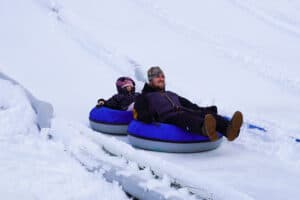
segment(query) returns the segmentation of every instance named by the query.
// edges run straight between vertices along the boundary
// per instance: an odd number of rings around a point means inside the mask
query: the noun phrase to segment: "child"
[[[96,107],[98,108],[102,106],[104,106],[112,109],[132,111],[134,102],[135,102],[136,98],[136,97],[140,94],[135,92],[135,83],[131,78],[127,77],[119,77],[116,82],[116,86],[118,93],[114,95],[110,98],[107,101],[103,99],[99,99],[97,104]]]

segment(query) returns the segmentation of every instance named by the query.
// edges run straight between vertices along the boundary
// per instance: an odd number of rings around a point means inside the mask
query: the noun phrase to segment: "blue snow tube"
[[[107,133],[115,135],[127,135],[127,131],[128,125],[133,119],[133,113],[130,111],[124,111],[111,109],[106,107],[104,107],[96,108],[96,107],[91,110],[89,117],[90,124],[91,128],[95,130],[100,132]]]
[[[174,125],[162,123],[145,124],[145,123],[139,121],[133,120],[130,124],[128,128],[128,137],[129,143],[135,147],[147,150],[157,151],[161,152],[184,153],[188,153],[205,151],[212,150],[220,146],[222,139],[222,135],[218,133],[219,137],[218,141],[211,142],[208,137],[193,133],[188,132]]]

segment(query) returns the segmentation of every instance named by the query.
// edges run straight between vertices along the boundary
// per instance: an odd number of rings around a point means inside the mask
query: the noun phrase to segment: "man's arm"
[[[201,110],[201,109],[198,105],[193,103],[187,99],[183,97],[179,96],[178,95],[179,99],[181,106],[182,106],[189,109],[196,110]]]
[[[217,114],[218,113],[217,106],[212,106],[204,107],[200,107],[196,104],[193,103],[187,99],[183,97],[179,96],[179,100],[181,105],[186,108],[197,111],[210,112]]]

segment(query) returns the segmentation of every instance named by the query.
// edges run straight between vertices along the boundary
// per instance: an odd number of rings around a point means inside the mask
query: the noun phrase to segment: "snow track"
[[[45,1],[41,4],[44,9],[49,12],[51,16],[57,19],[57,25],[54,24],[54,26],[58,26],[65,31],[66,35],[70,38],[76,43],[83,49],[96,58],[99,62],[103,63],[112,68],[118,73],[125,74],[132,76],[134,74],[129,74],[127,73],[134,70],[127,70],[133,66],[131,66],[133,59],[127,57],[122,55],[112,48],[113,47],[108,48],[100,41],[96,39],[86,31],[81,28],[77,25],[85,22],[81,22],[80,17],[74,14],[71,9],[66,11],[69,15],[65,14],[65,10],[63,6],[59,3],[55,1]],[[74,20],[78,24],[73,23]],[[128,61],[132,60],[132,62]]]
[[[0,97],[0,101],[7,102],[0,105],[0,123],[9,130],[0,140],[2,147],[1,159],[8,165],[0,165],[1,173],[9,180],[13,168],[17,168],[17,174],[21,177],[39,177],[30,170],[34,164],[43,180],[31,187],[13,180],[12,188],[30,191],[26,199],[44,197],[44,188],[37,192],[34,187],[49,186],[53,194],[49,198],[102,199],[101,192],[108,199],[128,199],[118,184],[107,183],[103,178],[111,181],[112,177],[120,180],[121,185],[124,179],[140,182],[139,188],[164,198],[199,199],[298,199],[300,157],[299,150],[300,127],[298,117],[300,110],[299,47],[300,19],[297,1],[244,1],[224,0],[217,2],[191,0],[187,2],[176,0],[115,0],[107,1],[91,0],[83,2],[68,0],[29,0],[16,3],[4,1],[0,8],[0,44],[0,55],[1,69],[21,83],[36,96],[51,102],[55,111],[52,116],[52,106],[42,104],[30,94],[23,91],[21,97],[11,99]],[[167,88],[203,106],[214,104],[218,105],[220,113],[230,116],[237,108],[244,113],[246,122],[256,124],[267,130],[266,132],[244,127],[238,140],[231,143],[225,141],[221,147],[215,151],[191,154],[172,154],[149,152],[132,148],[124,137],[115,138],[92,131],[87,124],[88,111],[99,97],[107,98],[115,92],[114,81],[119,76],[131,76],[138,80],[138,91],[145,81],[146,69],[152,65],[161,65],[167,76]],[[25,89],[16,85],[4,90],[8,94]],[[24,160],[26,173],[20,169],[18,159]],[[22,121],[17,127],[10,126],[17,121]],[[75,193],[59,192],[60,186],[65,190]],[[52,127],[48,120],[53,116]],[[44,117],[38,113],[48,113]],[[17,101],[24,102],[17,106]],[[46,181],[51,176],[50,183]]]
[[[48,132],[54,142],[61,142],[64,146],[66,151],[85,168],[90,172],[95,173],[101,173],[109,182],[118,181],[127,192],[132,195],[141,199],[150,199],[153,197],[161,199],[201,199],[203,198],[202,194],[198,194],[188,193],[189,189],[183,186],[177,187],[172,186],[172,181],[164,174],[160,173],[161,176],[157,177],[156,172],[151,169],[151,166],[140,165],[135,159],[128,159],[129,153],[135,151],[132,147],[125,143],[98,133],[78,124],[72,123],[59,119],[54,119],[52,128]],[[120,154],[120,151],[111,151],[113,146],[120,146],[125,154]],[[119,154],[111,154],[115,152]],[[135,158],[139,158],[138,154]]]
[[[299,162],[295,163],[291,160],[300,160],[289,156],[296,155],[300,146],[288,139],[285,143],[280,137],[274,138],[269,135],[262,135],[261,131],[243,129],[243,137],[233,145],[225,143],[221,148],[215,151],[195,154],[170,154],[150,152],[141,150],[136,150],[126,143],[126,137],[112,137],[95,132],[84,126],[75,123],[65,122],[59,119],[54,119],[54,124],[50,134],[54,136],[54,140],[63,141],[68,151],[77,156],[82,163],[89,169],[98,169],[98,166],[103,166],[103,160],[112,162],[118,166],[123,166],[121,170],[121,174],[134,174],[138,176],[141,172],[148,174],[146,181],[145,187],[156,192],[161,191],[161,187],[165,188],[163,194],[172,194],[179,198],[178,193],[185,191],[186,198],[194,198],[189,193],[204,199],[259,199],[263,197],[265,190],[269,190],[274,187],[279,187],[283,188],[291,194],[295,192],[295,187],[286,188],[285,177],[289,177],[290,180],[297,181]],[[245,169],[249,162],[253,162],[260,165],[262,161],[265,162],[264,167],[259,171],[255,168],[244,171],[238,169]],[[230,183],[226,182],[229,177],[223,173],[222,168],[231,168],[234,172],[230,173],[231,179]],[[248,182],[243,182],[243,184],[234,178],[233,173],[238,177],[248,177]],[[254,177],[260,180],[263,185],[253,186],[251,181]],[[170,188],[173,184],[179,187],[179,191]],[[281,181],[268,185],[274,178]],[[62,139],[61,136],[66,137],[66,133],[72,133],[72,136]],[[280,196],[281,192],[277,193],[273,192],[271,196]],[[238,160],[233,161],[231,156],[238,156]],[[213,173],[208,166],[214,166],[215,172]],[[282,163],[281,159],[287,159],[288,157],[291,161],[285,160],[286,164]],[[254,152],[258,152],[259,156],[250,156]],[[265,175],[262,177],[257,177],[261,172]],[[290,166],[290,171],[285,170],[286,166]],[[290,146],[292,151],[288,152],[287,146]],[[280,174],[273,174],[280,170]],[[184,163],[184,165],[178,165],[178,163]],[[294,173],[294,179],[290,176]]]
[[[279,71],[276,70],[277,66],[276,66],[261,56],[262,53],[259,47],[244,40],[240,40],[231,36],[228,34],[211,32],[202,28],[202,29],[196,26],[187,26],[184,21],[178,21],[167,15],[167,10],[156,5],[153,1],[145,0],[131,0],[142,9],[160,20],[162,24],[167,26],[170,29],[190,40],[200,40],[201,42],[208,43],[215,51],[220,52],[226,57],[240,63],[240,66],[270,81],[280,87],[294,91],[300,92],[300,81],[299,77],[291,78],[287,72],[282,69]],[[231,3],[252,13],[263,13],[258,10],[249,6],[249,3],[237,1],[230,1]],[[268,15],[261,16],[257,14],[260,19],[271,19],[266,21],[271,21],[271,24],[278,25],[280,28],[282,23],[283,27],[290,27],[287,23],[283,23],[276,21]],[[284,29],[298,37],[300,32],[298,32],[299,27],[298,25],[291,28],[297,31],[289,31],[289,29]],[[285,68],[285,66],[281,66],[281,68]]]
[[[140,0],[134,0],[133,3],[150,13],[154,17],[159,19],[163,25],[167,25],[169,29],[183,36],[189,40],[199,40],[200,37],[202,42],[208,43],[215,51],[220,52],[227,58],[232,59],[239,63],[241,67],[245,68],[250,71],[255,73],[260,76],[285,89],[300,92],[300,78],[291,79],[284,70],[276,71],[276,66],[267,61],[260,56],[261,53],[258,47],[253,46],[253,45],[224,34],[216,34],[206,30],[202,30],[197,27],[190,27],[169,17],[162,9],[154,6],[150,1]],[[78,44],[82,48],[101,62],[111,67],[121,74],[128,74],[128,76],[134,76],[133,70],[142,65],[128,55],[124,55],[119,52],[113,47],[108,47],[86,31],[79,27],[77,24],[82,24],[80,18],[69,9],[65,14],[65,7],[54,1],[50,1],[43,5],[53,17],[57,19],[58,24],[72,40]]]
[[[244,130],[242,138],[234,144],[225,144],[215,151],[188,155],[182,154],[173,154],[159,153],[136,150],[127,151],[123,145],[107,145],[108,150],[117,155],[122,156],[132,161],[139,163],[140,166],[149,166],[156,174],[166,174],[176,182],[193,192],[202,196],[210,196],[214,199],[260,199],[265,195],[263,190],[268,190],[273,187],[285,187],[285,181],[273,183],[273,185],[268,185],[273,179],[284,180],[286,176],[296,181],[299,174],[296,169],[298,168],[300,163],[292,161],[300,158],[293,157],[299,149],[299,145],[291,140],[278,142],[277,139],[269,135],[261,135],[261,133]],[[259,164],[262,160],[266,162],[263,168],[258,171],[255,167],[246,171],[239,169],[246,169],[248,164],[253,162]],[[252,178],[265,184],[264,186],[252,186]],[[249,181],[243,183],[232,177],[248,177]],[[231,168],[232,172],[227,172],[228,176],[221,170],[224,168]],[[296,191],[295,188],[286,188],[292,195]],[[250,190],[244,190],[241,188],[249,188],[253,187],[255,194]],[[255,157],[250,156],[254,151],[260,155]],[[294,170],[295,177],[291,178],[290,172]],[[276,170],[280,170],[280,174],[273,175]],[[258,173],[264,173],[263,177],[258,177]],[[233,161],[231,156],[235,156],[237,160]],[[290,165],[290,171],[284,169]],[[276,194],[271,195],[280,196],[280,191]],[[282,165],[283,158],[286,163]],[[226,180],[230,179],[230,185]],[[292,159],[289,162],[286,158]],[[100,138],[95,141],[100,141]],[[213,169],[209,166],[214,166]],[[192,179],[189,177],[195,177]]]
[[[253,1],[245,0],[247,1],[242,1],[230,0],[231,4],[232,3],[241,9],[242,9],[260,20],[273,27],[289,34],[300,39],[300,23],[295,16],[289,16],[294,13],[291,13],[284,13],[287,4],[283,4],[283,2],[276,2],[277,9],[278,8],[282,8],[279,10],[271,10],[269,11],[267,10],[269,5],[261,5],[266,7],[265,8],[261,7],[260,7]],[[297,9],[293,9],[295,15],[298,11]],[[292,4],[288,8],[293,8]],[[290,9],[289,9],[289,12],[292,10]]]

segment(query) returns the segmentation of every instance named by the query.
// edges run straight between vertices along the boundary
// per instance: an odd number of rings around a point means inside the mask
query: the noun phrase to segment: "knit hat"
[[[134,88],[135,90],[135,83],[131,78],[127,77],[121,77],[117,79],[116,84],[117,89],[119,93],[122,93],[123,89],[126,87],[130,86]]]
[[[155,66],[151,67],[148,71],[147,76],[148,74],[148,81],[150,81],[155,77],[159,76],[160,74],[164,75],[164,73],[160,67],[158,66]]]

